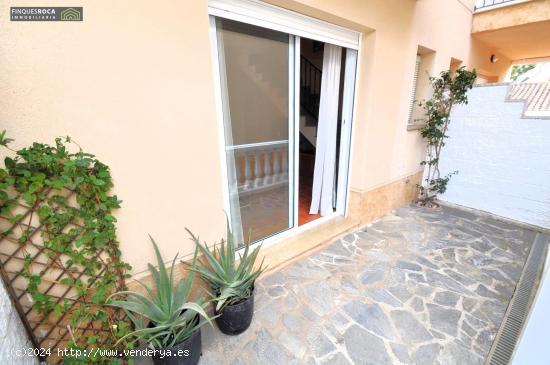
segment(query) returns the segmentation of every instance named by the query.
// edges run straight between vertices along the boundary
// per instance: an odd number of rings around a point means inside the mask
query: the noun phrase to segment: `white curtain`
[[[342,51],[341,47],[325,43],[324,50],[323,63],[317,136],[314,176],[312,191],[312,199],[310,209],[310,214],[316,214],[320,211],[322,217],[333,213],[333,194],[335,183],[336,145],[338,108],[341,64],[341,59]]]

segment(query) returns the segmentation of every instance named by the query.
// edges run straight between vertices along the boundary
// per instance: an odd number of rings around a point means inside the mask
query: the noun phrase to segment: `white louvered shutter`
[[[412,119],[415,98],[416,96],[417,84],[419,73],[421,61],[421,56],[417,54],[416,61],[414,75],[413,83],[413,87],[411,91],[409,103],[408,125],[409,124],[415,123]]]

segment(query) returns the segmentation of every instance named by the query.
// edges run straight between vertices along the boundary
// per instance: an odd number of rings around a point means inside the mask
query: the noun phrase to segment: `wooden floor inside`
[[[241,218],[243,229],[243,234],[246,240],[250,236],[251,242],[255,242],[290,228],[289,215],[289,185],[286,183],[269,190],[252,193],[240,197],[241,214]],[[299,184],[298,221],[299,227],[320,217],[320,214],[309,214],[312,195],[313,173],[315,156],[307,154],[300,154],[300,169]]]

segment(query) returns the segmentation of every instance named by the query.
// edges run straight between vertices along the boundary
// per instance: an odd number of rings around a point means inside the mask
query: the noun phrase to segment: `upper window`
[[[422,46],[418,46],[413,77],[413,86],[411,90],[409,101],[408,120],[408,126],[423,125],[424,113],[423,107],[419,104],[430,97],[431,91],[429,78],[433,71],[433,62],[435,53],[434,51]]]
[[[413,111],[416,100],[416,95],[418,80],[418,78],[420,67],[422,60],[421,56],[417,54],[413,79],[413,86],[410,97],[409,102],[408,124],[412,124],[413,123],[412,114],[413,116]]]

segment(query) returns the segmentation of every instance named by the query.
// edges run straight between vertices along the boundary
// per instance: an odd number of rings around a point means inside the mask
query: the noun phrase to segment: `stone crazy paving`
[[[442,364],[483,364],[489,351],[521,272],[534,236],[534,232],[489,217],[451,208],[427,209],[410,205],[398,209],[391,214],[261,279],[256,285],[255,312],[253,323],[246,333],[228,338],[209,326],[203,329],[203,355],[200,364],[263,364],[343,364]]]

